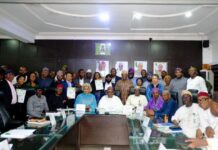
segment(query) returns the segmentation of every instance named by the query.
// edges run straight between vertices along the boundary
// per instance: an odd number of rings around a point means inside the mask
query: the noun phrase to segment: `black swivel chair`
[[[192,93],[193,101],[194,103],[198,103],[197,96],[198,98],[198,90],[192,89],[187,90],[190,91]]]
[[[17,120],[13,120],[11,119],[9,114],[5,108],[1,103],[0,106],[0,131],[3,132],[7,131],[8,130],[16,128],[23,124],[24,124],[24,122]]]

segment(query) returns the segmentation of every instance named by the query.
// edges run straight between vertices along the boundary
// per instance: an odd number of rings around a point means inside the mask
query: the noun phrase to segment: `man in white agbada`
[[[207,116],[207,112],[208,114],[207,109],[208,111],[210,106],[211,100],[208,94],[209,93],[204,92],[200,92],[198,93],[198,97],[199,113],[198,111],[200,118],[200,125],[196,132],[196,138],[203,138],[204,136],[205,130],[207,126],[208,125],[204,122],[208,119]]]
[[[190,67],[188,72],[190,76],[190,77],[187,81],[187,90],[191,89],[196,90],[198,90],[198,92],[202,91],[203,92],[208,92],[205,81],[203,78],[197,75],[197,69],[194,67]]]
[[[115,96],[114,93],[113,89],[112,87],[108,87],[107,91],[107,95],[103,96],[100,100],[98,107],[99,110],[102,110],[106,112],[122,112],[123,108],[123,105],[119,97]]]
[[[192,96],[191,92],[187,91],[188,90],[183,90],[181,95],[182,95],[183,104],[185,104],[177,110],[174,116],[172,116],[172,121],[176,126],[180,126],[181,127],[183,132],[187,137],[191,138],[195,138],[196,136],[196,130],[198,129],[200,122],[198,111],[199,107],[198,105],[192,102]]]
[[[147,106],[148,102],[147,103],[147,98],[143,95],[140,94],[140,87],[136,86],[134,89],[134,94],[131,95],[127,98],[126,105],[130,105],[134,107],[143,106],[143,107]]]
[[[207,149],[208,150],[217,150],[218,148],[218,96],[216,93],[215,96],[212,100],[210,106],[210,107],[207,111],[207,119],[206,123],[208,123],[208,127],[207,125],[205,135],[208,138],[204,139],[190,139],[186,140],[186,142],[190,142],[189,147],[191,148],[202,147],[206,147]]]

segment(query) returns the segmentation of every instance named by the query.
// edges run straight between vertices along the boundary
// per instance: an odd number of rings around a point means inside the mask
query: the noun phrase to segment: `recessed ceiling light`
[[[137,12],[134,12],[133,16],[133,20],[134,19],[140,20],[142,18],[142,14]]]
[[[186,12],[185,14],[185,18],[186,17],[188,18],[192,16],[192,12]]]
[[[110,18],[108,13],[102,13],[100,14],[99,15],[99,19],[104,22],[109,21]]]

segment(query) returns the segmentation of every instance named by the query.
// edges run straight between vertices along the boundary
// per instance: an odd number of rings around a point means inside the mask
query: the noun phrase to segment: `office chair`
[[[24,122],[17,120],[13,120],[11,119],[9,114],[5,108],[1,103],[0,105],[0,131],[3,132],[7,131],[8,130],[16,128],[24,123]]]

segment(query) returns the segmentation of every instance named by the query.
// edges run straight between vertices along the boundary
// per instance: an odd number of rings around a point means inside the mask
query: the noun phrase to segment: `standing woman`
[[[91,81],[91,86],[93,90],[93,94],[95,95],[97,103],[98,104],[102,96],[104,95],[103,82],[102,78],[99,72],[95,72],[93,78],[92,83]]]
[[[31,88],[35,89],[39,87],[37,80],[37,76],[35,72],[31,72],[28,77],[27,81],[25,85],[26,88]]]

